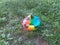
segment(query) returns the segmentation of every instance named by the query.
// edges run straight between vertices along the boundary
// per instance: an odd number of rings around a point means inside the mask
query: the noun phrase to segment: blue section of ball
[[[40,25],[41,21],[40,20],[37,16],[33,16],[33,17],[30,22],[31,22],[31,24],[35,26],[35,27]]]
[[[39,26],[41,21],[40,20],[37,16],[34,16],[34,20],[33,25],[35,26]]]

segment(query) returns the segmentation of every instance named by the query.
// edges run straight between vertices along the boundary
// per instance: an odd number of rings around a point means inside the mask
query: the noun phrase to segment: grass
[[[0,0],[0,45],[38,45],[37,42],[38,44],[37,39],[38,39],[42,37],[45,41],[49,43],[49,45],[60,45],[60,34],[59,36],[60,32],[60,0],[9,0],[11,1],[7,0]],[[37,30],[35,31],[28,32],[24,30],[21,24],[24,17],[25,17],[30,14],[32,13],[33,15],[37,15],[41,20],[41,24]]]

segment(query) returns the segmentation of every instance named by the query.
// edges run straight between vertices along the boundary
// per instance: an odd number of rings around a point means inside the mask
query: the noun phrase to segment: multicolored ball
[[[39,18],[37,16],[29,15],[27,17],[23,19],[22,25],[25,30],[29,31],[36,30],[37,27],[40,26],[40,22],[41,22]]]

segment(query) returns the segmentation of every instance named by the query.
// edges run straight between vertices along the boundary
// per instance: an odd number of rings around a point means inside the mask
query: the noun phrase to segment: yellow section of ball
[[[29,32],[30,31],[35,29],[36,28],[32,25],[31,25],[29,26],[28,27]]]

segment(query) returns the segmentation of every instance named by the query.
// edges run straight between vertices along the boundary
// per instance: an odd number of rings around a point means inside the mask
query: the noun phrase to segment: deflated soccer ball
[[[36,30],[37,27],[40,26],[40,20],[37,16],[29,15],[27,17],[23,19],[22,25],[25,30],[29,31]]]

